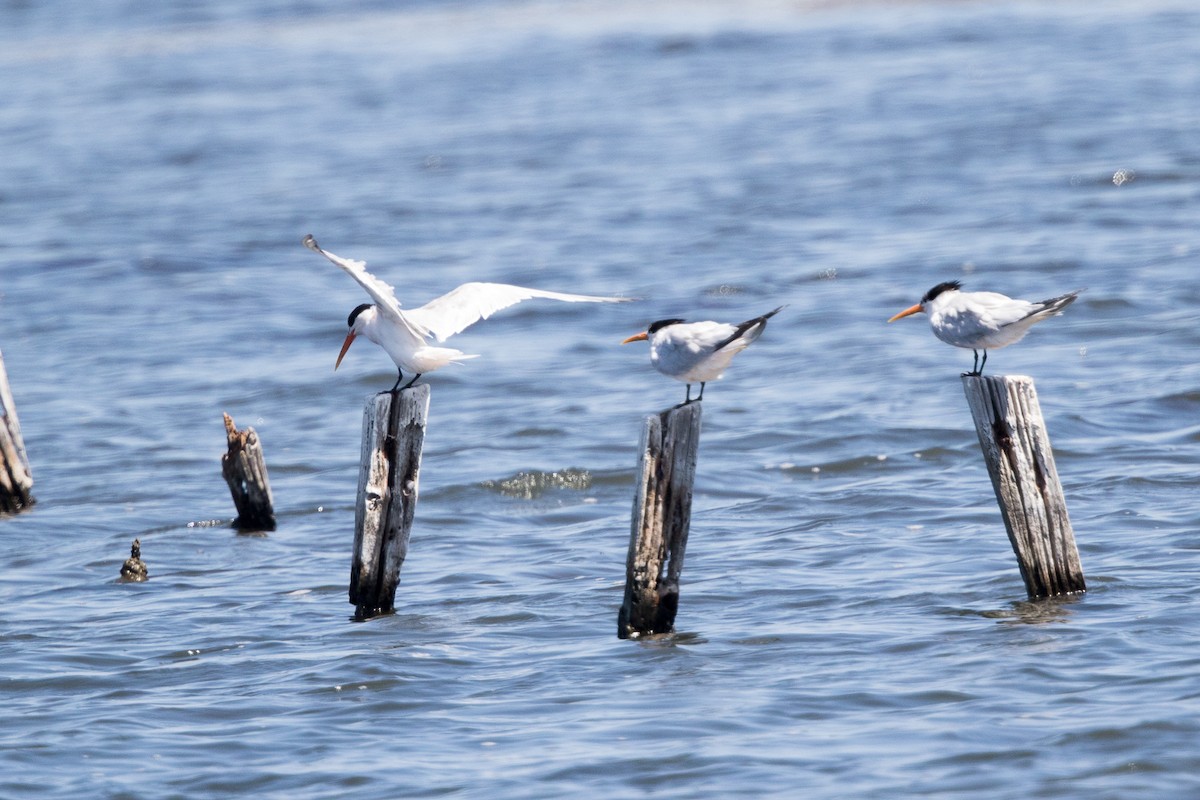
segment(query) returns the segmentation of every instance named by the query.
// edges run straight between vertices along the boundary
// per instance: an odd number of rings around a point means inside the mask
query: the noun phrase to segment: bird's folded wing
[[[407,311],[406,316],[415,324],[428,330],[440,342],[463,330],[481,319],[486,319],[496,312],[525,300],[537,298],[556,300],[566,302],[624,302],[628,298],[613,298],[552,292],[505,284],[472,282],[464,284],[419,308]]]
[[[738,324],[730,334],[716,343],[713,349],[720,350],[734,344],[736,342],[740,342],[739,350],[746,347],[760,336],[765,328],[767,320],[779,312],[784,307],[781,306],[762,316]]]
[[[395,296],[393,287],[366,271],[366,262],[344,258],[322,249],[310,233],[304,238],[303,243],[307,248],[323,256],[348,274],[363,287],[379,309],[385,316],[403,324],[415,335],[423,339],[429,334],[416,328],[401,311],[399,303]]]
[[[990,328],[999,329],[1021,321],[1037,309],[1034,304],[1027,301],[1011,298],[1004,295],[992,292],[975,292],[970,294],[970,298],[974,304],[981,324]]]

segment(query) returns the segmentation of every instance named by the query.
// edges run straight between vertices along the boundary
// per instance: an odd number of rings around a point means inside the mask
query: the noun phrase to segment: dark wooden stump
[[[365,619],[392,611],[401,568],[407,553],[410,532],[418,496],[418,480],[430,395],[429,385],[422,384],[396,392],[383,392],[368,399],[364,411],[361,462],[355,514],[355,540],[348,600],[356,606],[355,618]]]
[[[121,580],[124,582],[142,582],[148,580],[148,568],[141,558],[140,543],[140,539],[135,539],[131,547],[131,555],[123,564],[120,571]]]
[[[32,505],[35,501],[31,494],[33,480],[21,433],[15,405],[10,390],[2,353],[0,353],[0,513],[18,512]]]
[[[222,473],[229,487],[238,515],[232,526],[240,530],[273,531],[276,527],[272,495],[262,449],[256,431],[249,427],[242,431],[237,429],[232,418],[226,413],[224,419],[227,435],[228,450],[222,457]]]
[[[692,495],[701,425],[701,403],[696,401],[645,418],[642,434],[637,493],[633,510],[624,601],[618,616],[618,635],[621,639],[672,632],[679,602],[679,584],[689,530]]]
[[[1025,376],[990,375],[986,376],[963,376],[964,388],[1001,512],[1029,597],[1034,599],[1087,591],[1080,560],[1051,448],[1032,379]]]

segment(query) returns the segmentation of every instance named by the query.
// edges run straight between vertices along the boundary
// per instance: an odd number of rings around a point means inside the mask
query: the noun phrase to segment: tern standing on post
[[[498,311],[528,299],[539,298],[570,302],[624,302],[630,299],[579,295],[540,290],[505,284],[472,282],[464,284],[418,308],[402,311],[391,286],[366,271],[365,262],[343,258],[322,249],[311,234],[304,237],[303,245],[323,256],[354,278],[374,300],[374,304],[362,304],[352,311],[348,319],[349,330],[335,364],[335,371],[356,337],[361,335],[383,348],[397,366],[398,377],[392,391],[399,388],[405,371],[414,376],[403,388],[408,388],[423,374],[462,360],[477,357],[454,349],[428,345],[428,339],[433,338],[440,342]]]
[[[1033,325],[1052,316],[1057,316],[1074,301],[1082,289],[1043,301],[1034,302],[1011,298],[995,292],[963,292],[958,281],[941,282],[929,290],[918,303],[894,315],[888,323],[921,312],[927,312],[934,335],[944,342],[961,348],[973,350],[975,359],[973,370],[965,375],[981,375],[989,350],[1001,348],[1021,340]],[[979,355],[980,349],[984,354],[981,362]]]
[[[770,312],[737,325],[708,321],[689,323],[682,319],[668,319],[656,321],[645,331],[626,338],[621,344],[645,340],[650,341],[652,365],[661,373],[687,384],[685,404],[691,402],[690,385],[698,381],[701,386],[697,401],[702,400],[706,382],[719,379],[734,357],[757,339],[765,329],[768,319],[783,309],[783,305]]]

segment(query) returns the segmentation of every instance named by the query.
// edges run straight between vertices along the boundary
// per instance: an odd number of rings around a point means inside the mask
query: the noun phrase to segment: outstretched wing
[[[374,301],[381,313],[388,317],[405,325],[416,336],[423,339],[429,334],[418,330],[401,310],[393,289],[390,285],[366,271],[366,262],[344,258],[322,249],[311,234],[304,237],[303,244],[309,249],[323,256],[348,274],[357,281]]]
[[[440,342],[461,331],[482,319],[486,319],[496,312],[528,299],[540,298],[568,302],[624,302],[630,299],[579,295],[540,290],[505,284],[472,282],[464,284],[419,308],[406,312],[407,318],[417,325],[429,331]]]

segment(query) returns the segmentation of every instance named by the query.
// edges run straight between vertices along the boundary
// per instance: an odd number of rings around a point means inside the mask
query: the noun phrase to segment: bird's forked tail
[[[740,323],[732,334],[714,347],[714,351],[718,351],[739,340],[744,340],[741,348],[747,346],[759,337],[765,328],[768,319],[772,317],[786,306],[780,306],[773,310],[756,318]]]
[[[1027,316],[1043,318],[1061,314],[1064,309],[1076,300],[1077,296],[1085,289],[1081,289],[1036,303],[1036,308]]]

